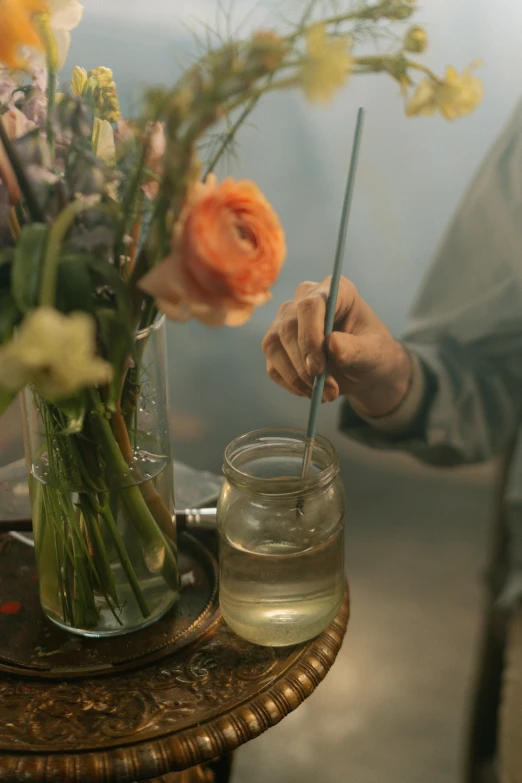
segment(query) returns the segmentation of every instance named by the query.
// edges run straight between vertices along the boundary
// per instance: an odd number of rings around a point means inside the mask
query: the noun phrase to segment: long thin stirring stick
[[[326,308],[325,325],[325,344],[333,329],[340,280],[348,225],[363,126],[364,108],[360,107],[358,111],[349,171],[341,217],[334,265]],[[306,477],[310,466],[316,430],[317,418],[324,390],[326,371],[326,367],[322,374],[315,379],[311,401],[301,477]]]

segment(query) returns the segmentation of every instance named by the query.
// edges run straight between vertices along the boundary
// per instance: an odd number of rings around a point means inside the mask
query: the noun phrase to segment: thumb
[[[371,336],[361,336],[339,332],[334,332],[329,336],[327,348],[330,361],[335,364],[339,372],[344,375],[348,375],[354,372],[364,372],[374,368],[378,360],[378,352]]]

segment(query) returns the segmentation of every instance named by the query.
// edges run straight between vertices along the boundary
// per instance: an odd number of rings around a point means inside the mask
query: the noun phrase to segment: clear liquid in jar
[[[336,616],[342,603],[344,592],[344,558],[343,531],[341,523],[328,539],[314,546],[304,542],[300,546],[296,541],[274,540],[257,541],[250,547],[248,541],[242,541],[240,545],[221,535],[220,548],[221,579],[220,584],[220,603],[223,616],[230,628],[242,637],[256,644],[268,646],[284,646],[297,644],[319,635]]]

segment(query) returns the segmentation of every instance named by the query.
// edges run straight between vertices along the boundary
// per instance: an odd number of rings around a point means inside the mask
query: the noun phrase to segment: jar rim
[[[224,451],[223,472],[228,481],[256,495],[270,495],[276,497],[306,494],[330,483],[337,476],[339,469],[337,453],[332,443],[322,435],[315,435],[312,450],[312,464],[319,464],[314,458],[318,451],[327,457],[327,465],[303,478],[299,476],[263,478],[251,474],[239,468],[234,462],[249,450],[266,444],[267,447],[279,443],[292,443],[297,444],[296,454],[303,458],[307,435],[305,430],[289,428],[265,428],[246,433],[234,439]]]

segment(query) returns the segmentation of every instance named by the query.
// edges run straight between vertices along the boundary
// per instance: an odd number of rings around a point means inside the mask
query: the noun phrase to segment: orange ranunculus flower
[[[271,297],[269,290],[276,280],[285,258],[286,250],[284,234],[277,215],[255,184],[248,180],[235,181],[229,178],[218,184],[215,175],[210,174],[205,183],[197,183],[193,187],[174,231],[171,254],[140,281],[140,287],[155,298],[158,309],[174,320],[186,320],[193,317],[209,325],[241,325],[249,319],[255,307],[265,304]]]
[[[0,62],[9,68],[14,69],[23,68],[24,61],[20,54],[20,47],[29,46],[43,49],[43,42],[34,21],[33,14],[47,11],[47,5],[45,0],[0,0]]]
[[[15,139],[20,137],[34,128],[35,124],[31,121],[20,111],[16,108],[13,108],[1,115],[0,119],[9,139]],[[5,150],[0,140],[0,184],[4,184],[7,189],[11,204],[16,204],[20,198],[20,190],[19,186]]]

